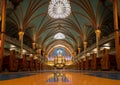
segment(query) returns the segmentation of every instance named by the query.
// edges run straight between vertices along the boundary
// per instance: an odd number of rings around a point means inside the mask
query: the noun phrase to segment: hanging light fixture
[[[60,18],[64,19],[62,18],[65,18],[70,15],[71,11],[71,8],[69,0],[51,0],[51,1],[48,8],[48,12],[49,16],[56,19]]]

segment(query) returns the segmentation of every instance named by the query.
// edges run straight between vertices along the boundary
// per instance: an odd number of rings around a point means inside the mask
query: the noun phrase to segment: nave
[[[120,23],[120,0],[0,0],[0,60],[0,85],[60,85],[103,85],[120,85],[120,29],[119,31]]]

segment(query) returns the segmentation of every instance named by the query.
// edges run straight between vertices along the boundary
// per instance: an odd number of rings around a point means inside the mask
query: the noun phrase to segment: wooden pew
[[[110,70],[110,58],[108,53],[108,49],[103,49],[102,53],[101,66],[102,70]]]
[[[81,59],[81,70],[85,70],[86,61],[83,59]]]
[[[38,59],[35,59],[34,62],[34,67],[36,71],[40,70],[40,63]]]
[[[102,58],[100,56],[99,58],[95,58],[97,59],[96,62],[97,66],[97,70],[101,70],[101,60]]]
[[[92,61],[93,60],[89,59],[89,64],[88,68],[89,66],[89,70],[92,70]]]
[[[26,55],[24,53],[22,58],[19,58],[19,70],[26,71],[28,70],[28,63],[26,57]]]
[[[89,58],[88,57],[90,56],[86,56],[85,59],[85,70],[89,70]]]
[[[117,70],[117,66],[116,59],[115,55],[109,55],[110,66],[110,70]]]
[[[3,57],[3,70],[7,69],[9,71],[18,71],[18,59],[17,59],[15,50],[11,50],[10,53],[10,55],[6,56]]]
[[[91,64],[91,70],[101,70],[101,58],[99,57],[97,57],[96,53],[94,53],[90,56],[92,57]]]
[[[91,62],[91,69],[93,70],[97,70],[97,66],[96,59],[97,61],[96,57],[96,53],[92,53],[94,54],[91,54],[92,59]]]
[[[30,71],[34,71],[35,70],[34,67],[34,62],[33,57],[30,57],[29,65]]]

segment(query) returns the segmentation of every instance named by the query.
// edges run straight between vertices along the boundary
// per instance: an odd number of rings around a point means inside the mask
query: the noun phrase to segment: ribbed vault
[[[95,31],[96,29],[100,29],[101,31],[101,37],[107,36],[109,34],[113,32],[113,8],[111,0],[70,0],[71,9],[72,11],[70,15],[67,18],[63,19],[53,19],[49,16],[48,15],[48,7],[50,0],[22,0],[16,7],[14,4],[10,6],[11,2],[10,0],[7,3],[8,6],[7,11],[7,17],[6,34],[14,38],[18,39],[18,32],[21,31],[25,32],[24,39],[24,44],[25,44],[32,48],[32,43],[36,43],[37,44],[37,48],[39,48],[44,51],[48,54],[52,52],[55,50],[55,46],[60,45],[62,45],[61,48],[63,48],[72,54],[74,52],[78,53],[77,52],[77,48],[81,48],[81,51],[83,51],[83,42],[85,41],[89,42],[88,43],[87,47],[91,46],[94,42],[95,43],[96,38],[95,37]],[[59,40],[54,39],[54,35],[60,32],[63,33],[66,37],[65,39]]]

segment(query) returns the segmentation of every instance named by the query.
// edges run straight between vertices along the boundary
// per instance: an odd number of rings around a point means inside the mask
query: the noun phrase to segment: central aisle
[[[33,74],[29,76],[25,76],[20,78],[11,79],[7,80],[0,80],[0,85],[120,85],[120,80],[109,79],[107,78],[102,78],[93,76],[85,75],[84,73],[74,72],[53,72],[55,73],[50,72],[47,72],[43,73],[34,73],[36,74],[30,73]],[[15,76],[10,76],[13,77]]]

